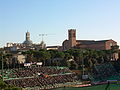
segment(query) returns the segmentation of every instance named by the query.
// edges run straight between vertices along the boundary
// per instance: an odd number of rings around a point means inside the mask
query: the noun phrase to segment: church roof
[[[77,40],[77,42],[79,42],[81,44],[93,44],[100,43],[104,43],[110,40],[103,40],[98,41],[92,40]],[[109,39],[111,40],[113,39]]]
[[[32,41],[31,40],[27,40],[22,43],[24,44],[31,45],[32,43]]]

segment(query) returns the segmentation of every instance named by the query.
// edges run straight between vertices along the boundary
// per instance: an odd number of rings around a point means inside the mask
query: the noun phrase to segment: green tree
[[[33,57],[34,50],[33,52],[33,50],[29,50],[21,53],[26,56],[26,62],[34,62]]]
[[[63,53],[65,54],[64,59],[67,60],[71,59],[72,57],[73,56],[68,53]]]
[[[5,57],[8,70],[9,69],[12,63],[12,57],[13,57],[12,53],[9,53],[5,55]]]
[[[78,69],[78,64],[74,61],[67,61],[68,67],[72,70]]]
[[[34,54],[35,59],[36,57],[36,62],[41,62],[42,60],[44,66],[45,64],[45,62],[51,58],[51,54],[47,51],[35,51]]]
[[[54,58],[62,58],[62,60],[65,56],[66,55],[62,52],[58,52],[56,53]]]
[[[22,90],[20,88],[13,86],[11,86],[7,84],[0,79],[0,90]]]
[[[111,46],[111,51],[112,59],[114,59],[114,60],[119,58],[115,57],[115,55],[118,55],[119,51],[119,46],[117,45],[113,46]]]
[[[56,53],[59,51],[57,50],[48,50],[48,51],[51,55],[51,59],[54,59],[56,55]]]

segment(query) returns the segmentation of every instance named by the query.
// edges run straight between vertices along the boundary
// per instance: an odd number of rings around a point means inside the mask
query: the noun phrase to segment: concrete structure
[[[46,49],[49,50],[59,50],[60,46],[47,46]]]
[[[40,41],[42,42],[39,44],[34,44],[33,46],[35,50],[39,51],[41,49],[46,49],[46,43],[45,45],[44,41]]]

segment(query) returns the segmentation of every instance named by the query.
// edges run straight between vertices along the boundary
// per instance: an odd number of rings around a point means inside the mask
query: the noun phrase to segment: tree
[[[49,52],[45,51],[35,51],[33,56],[34,56],[35,59],[36,57],[36,62],[41,62],[42,60],[44,66],[47,59],[48,60],[51,58],[51,54]]]
[[[12,56],[14,56],[10,53],[6,54],[6,61],[7,67],[9,70],[11,63],[12,65]]]
[[[22,90],[20,88],[13,86],[8,85],[0,79],[0,90]]]
[[[68,65],[69,68],[73,70],[74,69],[78,69],[78,64],[74,61],[67,61]]]
[[[114,45],[116,46],[111,46],[111,53],[112,59],[116,60],[117,59],[118,59],[119,47],[118,45]]]
[[[54,59],[56,55],[56,53],[59,51],[57,50],[48,50],[48,51],[51,55],[51,59]]]
[[[33,50],[29,50],[29,51],[22,52],[23,55],[26,55],[26,62],[33,62],[33,53],[34,51]]]
[[[63,59],[65,56],[66,55],[62,52],[58,52],[56,53],[54,58],[59,58]]]
[[[72,57],[73,56],[68,53],[63,53],[65,54],[64,59],[67,60],[71,59]]]

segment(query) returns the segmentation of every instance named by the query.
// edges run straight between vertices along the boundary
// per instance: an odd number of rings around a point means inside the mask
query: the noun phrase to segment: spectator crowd
[[[9,79],[6,79],[5,81],[7,84],[23,88],[32,87],[38,87],[36,86],[41,87],[51,85],[51,86],[55,86],[57,84],[61,84],[61,83],[63,84],[69,82],[73,82],[77,80],[76,75],[75,73],[71,72],[68,68],[52,67],[29,67],[29,68],[13,69],[8,72],[10,73],[6,72],[8,75]]]
[[[70,74],[66,75],[60,75],[56,76],[42,77],[41,76],[39,77],[33,78],[19,79],[8,80],[5,82],[11,85],[24,88],[27,87],[34,87],[39,86],[40,87],[50,85],[54,86],[55,85],[60,83],[73,82],[77,79],[73,78],[75,77],[75,74]]]
[[[114,76],[119,75],[116,70],[111,63],[107,63],[103,64],[94,66],[94,68],[93,68],[91,73],[94,79],[97,80],[103,80],[101,81],[106,80],[110,77]]]
[[[4,71],[5,74],[8,75],[8,78],[13,78],[26,77],[31,77],[38,74],[39,73],[47,74],[48,75],[59,74],[64,73],[62,74],[66,73],[70,73],[71,71],[67,68],[61,68],[63,69],[56,67],[32,67],[28,68],[24,68],[16,69],[12,69],[8,71]]]

